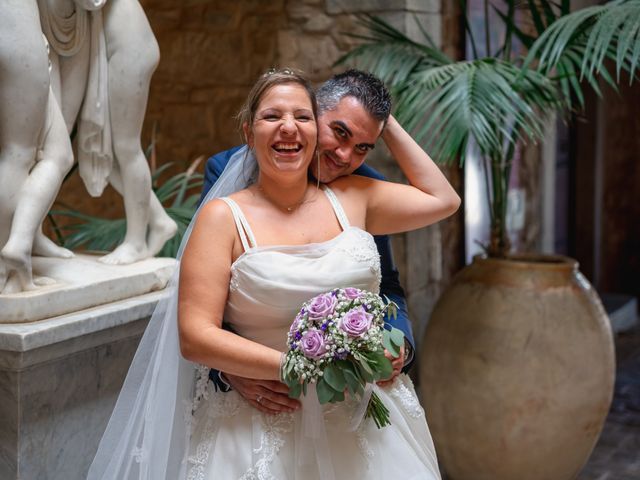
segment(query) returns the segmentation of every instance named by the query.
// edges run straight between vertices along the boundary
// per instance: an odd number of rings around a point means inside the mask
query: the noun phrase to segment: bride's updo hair
[[[290,84],[297,84],[303,87],[306,91],[311,102],[314,118],[317,119],[317,103],[315,93],[309,81],[303,76],[301,72],[287,68],[277,69],[272,68],[263,74],[253,86],[245,102],[241,108],[237,116],[241,130],[245,123],[250,126],[254,124],[255,115],[261,100],[269,89],[277,85]]]

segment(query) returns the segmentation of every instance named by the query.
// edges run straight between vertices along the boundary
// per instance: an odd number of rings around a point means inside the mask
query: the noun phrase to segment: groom
[[[367,155],[374,147],[376,141],[381,135],[394,158],[406,154],[406,149],[396,147],[401,140],[396,133],[402,131],[404,142],[406,134],[394,118],[390,117],[391,99],[388,91],[382,82],[371,74],[356,70],[348,70],[329,79],[316,91],[318,106],[318,120],[319,180],[324,183],[328,183],[343,175],[354,174],[384,180],[383,176],[372,168],[364,164]],[[399,306],[396,319],[386,318],[386,322],[403,331],[405,335],[405,346],[397,360],[390,357],[394,369],[392,378],[378,384],[386,386],[402,371],[408,370],[414,359],[414,342],[403,290],[399,283],[398,272],[394,265],[389,236],[375,236],[375,240],[381,259],[382,278],[380,292]],[[210,376],[217,388],[226,391],[233,388],[255,407],[266,413],[275,413],[298,408],[299,402],[288,397],[288,387],[280,382],[248,379],[212,370]],[[235,147],[210,157],[206,164],[204,185],[201,201],[221,174],[232,155],[241,147]],[[374,124],[375,128],[368,130],[361,126]]]

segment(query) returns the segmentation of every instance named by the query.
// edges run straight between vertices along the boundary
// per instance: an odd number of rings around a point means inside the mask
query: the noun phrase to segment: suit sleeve
[[[215,183],[223,172],[231,157],[242,146],[238,146],[211,156],[207,161],[205,165],[203,188],[199,203],[200,205],[211,188]]]

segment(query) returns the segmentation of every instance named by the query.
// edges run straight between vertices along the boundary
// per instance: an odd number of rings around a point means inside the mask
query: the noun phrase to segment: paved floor
[[[576,480],[640,480],[640,327],[632,331],[618,335],[616,339],[617,372],[616,385],[613,404],[602,433],[596,446],[588,462]]]

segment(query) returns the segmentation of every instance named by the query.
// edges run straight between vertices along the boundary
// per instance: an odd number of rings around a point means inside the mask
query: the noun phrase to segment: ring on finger
[[[256,397],[256,401],[257,403],[261,403],[261,402],[263,398],[261,395],[257,395]]]

